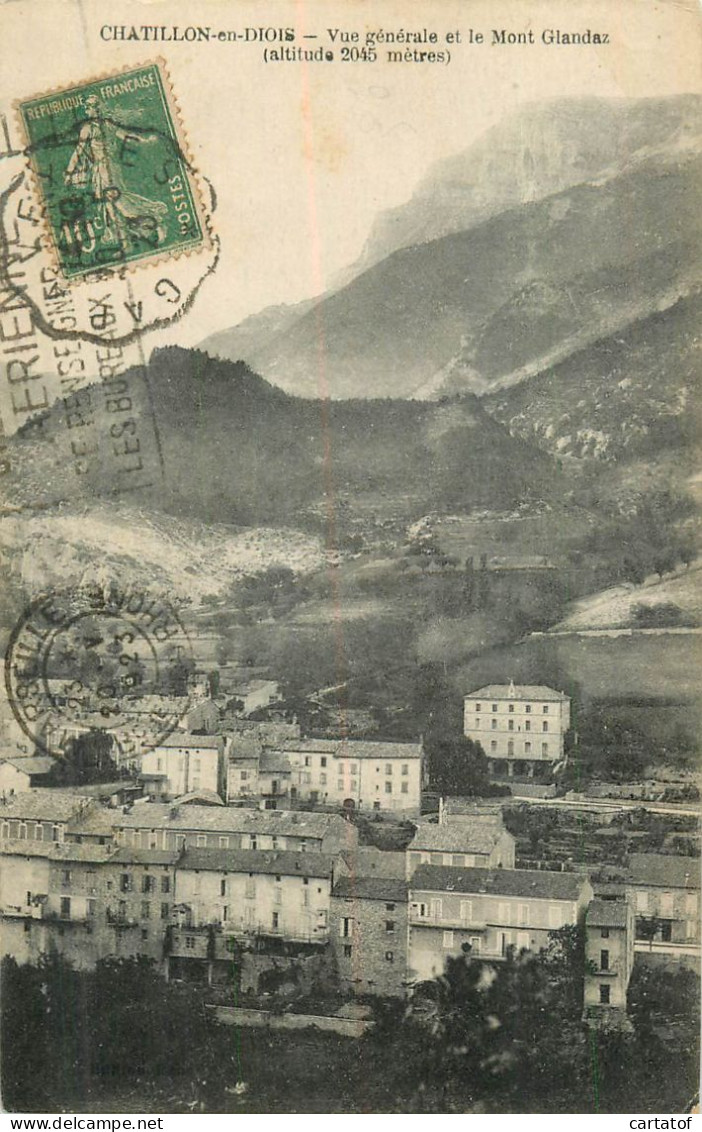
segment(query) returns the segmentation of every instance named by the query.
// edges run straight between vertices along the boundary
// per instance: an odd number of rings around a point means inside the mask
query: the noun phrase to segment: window
[[[391,934],[395,932],[396,928],[396,922],[393,920],[386,920],[385,925],[385,929],[386,933],[390,933]]]
[[[386,911],[394,911],[396,906],[395,903],[386,903],[385,907]]]
[[[529,926],[529,906],[521,903],[518,907],[518,924],[524,926]]]
[[[600,932],[601,938],[609,938],[609,928],[604,927],[606,928],[602,928]]]
[[[123,873],[120,877],[120,891],[125,892],[131,891],[131,879],[129,873]]]
[[[511,924],[511,909],[509,903],[501,903],[498,907],[498,919],[501,924]]]
[[[152,831],[149,835],[148,842],[148,847],[154,850],[157,846],[157,835],[156,831]]]
[[[492,731],[497,729],[497,721],[496,719],[492,719],[491,723],[491,727]]]
[[[319,776],[319,779],[320,785],[326,785],[327,783],[327,777],[326,773],[322,772],[321,772]]]
[[[91,918],[96,915],[97,903],[96,899],[88,899],[86,902],[86,910],[87,916]]]
[[[524,747],[525,754],[530,754],[532,750],[532,746],[531,742],[527,741],[526,740]]]
[[[35,840],[42,841],[44,836],[44,828],[42,822],[35,822]]]
[[[552,928],[558,928],[562,926],[563,920],[561,910],[558,905],[549,905],[549,926]]]
[[[390,963],[394,963],[394,952],[392,951],[386,951],[385,954],[385,960]]]
[[[243,782],[247,780],[248,778],[248,771],[246,770],[241,770],[240,773],[240,780]]]
[[[344,945],[343,949],[344,955],[344,956],[348,958],[351,957],[352,953],[352,946],[350,945]]]
[[[218,840],[219,846],[221,848],[229,848],[229,836],[220,836]]]
[[[310,767],[311,765],[311,756],[305,756],[304,759],[304,766],[306,767]]]
[[[276,910],[272,914],[272,929],[275,931],[279,929],[279,914]]]
[[[274,890],[274,904],[278,905],[282,905],[282,888],[276,887]]]
[[[142,893],[150,893],[155,891],[156,878],[146,874],[142,878]]]
[[[148,938],[148,929],[142,927],[141,932],[141,937],[142,941],[146,941]]]
[[[71,907],[71,901],[70,897],[60,897],[60,915],[63,917],[70,917]]]
[[[443,906],[442,899],[436,898],[431,900],[431,913],[433,918],[437,920],[441,920],[443,915]]]
[[[514,720],[509,720],[508,723],[508,730],[510,731],[514,731]]]
[[[530,720],[526,720],[524,725],[525,727],[525,731],[530,732],[531,730],[531,722]]]
[[[387,777],[391,776],[392,772],[392,764],[386,764],[385,767],[385,773],[386,777]]]
[[[148,919],[150,916],[150,903],[147,901],[141,901],[141,919]]]
[[[541,747],[542,751],[542,755],[544,756],[548,755],[548,744],[547,742],[543,742]]]
[[[340,778],[338,781],[338,790],[343,792],[344,788],[344,780]]]
[[[220,883],[220,896],[226,896],[227,889],[227,885],[226,878],[221,878]]]
[[[169,916],[169,904],[165,902],[161,903],[160,910],[160,916],[161,920],[168,920]]]
[[[475,710],[476,712],[480,712],[481,710],[481,706],[483,706],[479,703],[476,703],[475,706]]]
[[[302,907],[309,907],[309,889],[305,888],[302,892]]]
[[[327,765],[327,757],[323,755],[320,759],[320,766],[322,767],[326,767]]]
[[[198,834],[196,839],[196,843],[197,847],[206,847],[207,843],[207,834]]]
[[[512,704],[510,704],[508,708],[509,713],[514,713],[514,705]]]
[[[340,921],[340,934],[342,938],[347,938],[353,935],[353,917],[342,917]]]
[[[510,739],[507,744],[507,756],[514,756],[514,741]]]
[[[351,763],[350,766],[350,773],[352,776],[356,775],[358,771],[357,764],[355,763]]]
[[[460,917],[463,923],[469,923],[472,918],[472,902],[467,900],[460,900]]]
[[[443,948],[446,949],[452,948],[454,945],[454,931],[443,931]]]
[[[408,776],[409,774],[409,764],[402,764],[402,766],[401,770],[402,776]]]
[[[493,713],[497,712],[498,708],[498,704],[494,703],[492,705],[492,711]]]
[[[249,848],[252,850],[257,850],[257,834],[251,834],[249,838]]]
[[[697,896],[693,893],[688,893],[685,898],[685,910],[687,915],[694,916],[697,914]]]
[[[497,741],[493,740],[492,740],[490,744],[491,753],[492,752],[496,752],[497,750]]]
[[[71,882],[71,874],[70,870],[62,870],[61,882],[63,886],[69,886]]]
[[[526,705],[525,710],[526,713],[529,714],[531,713],[532,709],[531,705]]]
[[[389,793],[388,794],[392,793],[392,782],[386,781],[385,784],[385,793]]]
[[[168,893],[170,890],[170,877],[165,875],[161,877],[161,893]]]
[[[409,793],[409,784],[406,782],[402,782],[401,785],[401,792],[405,794]]]
[[[600,967],[602,971],[609,970],[609,950],[603,949],[600,952]]]
[[[10,825],[8,821],[4,820],[1,827],[1,835],[3,839],[10,838]]]
[[[229,918],[229,905],[224,905],[222,909],[222,921],[227,922]]]
[[[186,950],[187,949],[193,950],[195,947],[195,937],[191,936],[186,936],[185,941]]]
[[[248,898],[255,898],[256,892],[256,883],[252,873],[245,880],[245,896]]]
[[[610,1004],[610,984],[600,984],[599,991],[600,1004],[606,1005]]]
[[[357,779],[353,777],[350,781],[350,786],[351,792],[355,792],[357,789]]]
[[[548,721],[544,720],[542,724],[542,732],[547,733],[549,729],[548,725]]]
[[[660,897],[660,915],[663,917],[672,917],[674,913],[674,908],[673,895],[669,892],[663,892]]]
[[[19,830],[18,835],[20,839],[27,839],[27,826],[26,822],[19,822]]]

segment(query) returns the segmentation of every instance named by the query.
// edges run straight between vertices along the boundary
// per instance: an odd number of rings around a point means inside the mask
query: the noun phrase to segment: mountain
[[[149,404],[158,428],[164,478],[157,485],[132,491],[126,498],[135,506],[151,508],[180,518],[253,527],[276,525],[326,531],[329,513],[343,530],[359,523],[372,527],[389,521],[400,526],[409,518],[433,509],[479,506],[505,507],[558,492],[559,486],[551,459],[517,437],[488,416],[474,397],[467,395],[443,404],[385,400],[330,403],[290,397],[251,372],[245,365],[214,360],[199,352],[174,347],[153,352],[148,366]],[[30,428],[23,429],[9,441],[8,452],[12,467],[4,482],[8,510],[53,508],[59,503],[89,502],[105,494],[103,462],[98,456],[85,474],[77,477],[65,456],[67,431],[63,404],[59,402]],[[82,439],[99,445],[108,436],[110,419],[97,395],[93,400],[93,434]]]
[[[700,281],[694,246],[699,227],[699,97],[684,96],[666,99],[622,100],[584,99],[526,106],[499,124],[462,153],[434,167],[407,204],[379,218],[360,262],[348,271],[346,283],[317,302],[269,310],[206,341],[205,348],[222,356],[245,359],[261,375],[291,392],[315,395],[321,378],[333,397],[435,397],[465,389],[480,394],[527,379],[653,312],[670,307]],[[320,335],[326,345],[320,374]]]
[[[351,270],[354,275],[401,248],[423,243],[469,228],[504,211],[551,196],[576,185],[610,178],[652,157],[684,153],[699,137],[700,100],[692,94],[661,99],[622,99],[582,98],[525,104],[484,133],[466,150],[434,165],[407,202],[378,216],[359,261]]]
[[[699,369],[699,327],[702,322],[702,295],[698,293],[674,304],[667,312],[655,311],[619,332],[605,336],[570,356],[568,360],[518,384],[486,396],[481,402],[485,409],[513,433],[555,456],[607,462],[655,457],[658,453],[679,454],[698,445],[701,425],[698,395]]]

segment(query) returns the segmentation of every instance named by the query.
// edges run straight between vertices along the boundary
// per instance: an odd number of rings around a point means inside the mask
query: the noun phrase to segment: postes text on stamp
[[[192,169],[181,144],[171,95],[161,63],[153,63],[17,103],[27,142],[27,148],[61,271],[67,279],[152,258],[178,254],[206,243],[206,228]]]

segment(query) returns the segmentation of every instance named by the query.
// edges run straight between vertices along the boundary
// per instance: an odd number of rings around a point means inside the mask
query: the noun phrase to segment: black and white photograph
[[[702,27],[694,2],[631,0],[15,0],[0,4],[0,988],[0,1109],[7,1114],[132,1114],[131,1128],[168,1130],[168,1118],[276,1114],[464,1114],[515,1122],[523,1114],[642,1114],[637,1128],[690,1129],[698,1111],[700,1067],[700,679],[702,603],[699,335],[702,311]]]

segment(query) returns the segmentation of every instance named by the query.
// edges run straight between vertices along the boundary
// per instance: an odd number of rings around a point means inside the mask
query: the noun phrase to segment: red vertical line
[[[335,555],[338,549],[333,474],[332,440],[330,425],[330,401],[326,362],[326,345],[323,318],[318,305],[315,310],[317,334],[317,379],[321,421],[323,482],[325,497],[326,523],[326,547],[328,552]],[[311,268],[315,294],[320,295],[324,289],[320,235],[314,169],[314,155],[315,143],[312,116],[312,99],[310,85],[309,65],[303,61],[301,69],[302,83],[301,105],[303,129],[303,150],[307,174],[309,230],[310,234]],[[328,569],[330,584],[335,634],[335,650],[337,683],[345,682],[347,669],[344,646],[340,588],[338,570],[331,563]],[[339,731],[343,738],[347,735],[347,719],[343,688],[339,704]],[[297,0],[298,23],[304,36],[304,0]]]
[[[323,452],[323,478],[327,527],[326,548],[335,558],[338,547],[335,507],[332,443],[330,424],[330,401],[326,362],[326,346],[323,317],[318,304],[315,310],[317,337],[317,377]],[[309,65],[303,60],[301,67],[302,89],[301,106],[303,130],[303,150],[307,175],[309,228],[311,244],[311,268],[315,295],[321,294],[325,288],[322,267],[321,244],[314,171],[314,135]],[[347,669],[345,652],[339,576],[337,565],[329,563],[328,567],[333,615],[337,682],[345,684]],[[360,962],[360,926],[357,934],[354,930],[359,923],[356,890],[356,857],[354,853],[350,875],[352,894],[352,974],[354,978]],[[346,743],[348,732],[346,701],[347,688],[343,687],[339,692],[338,711],[339,734],[342,738],[342,756],[347,763],[348,749]],[[305,0],[296,0],[297,22],[303,36],[305,29]],[[348,848],[353,851],[355,847],[350,821],[347,833]]]

